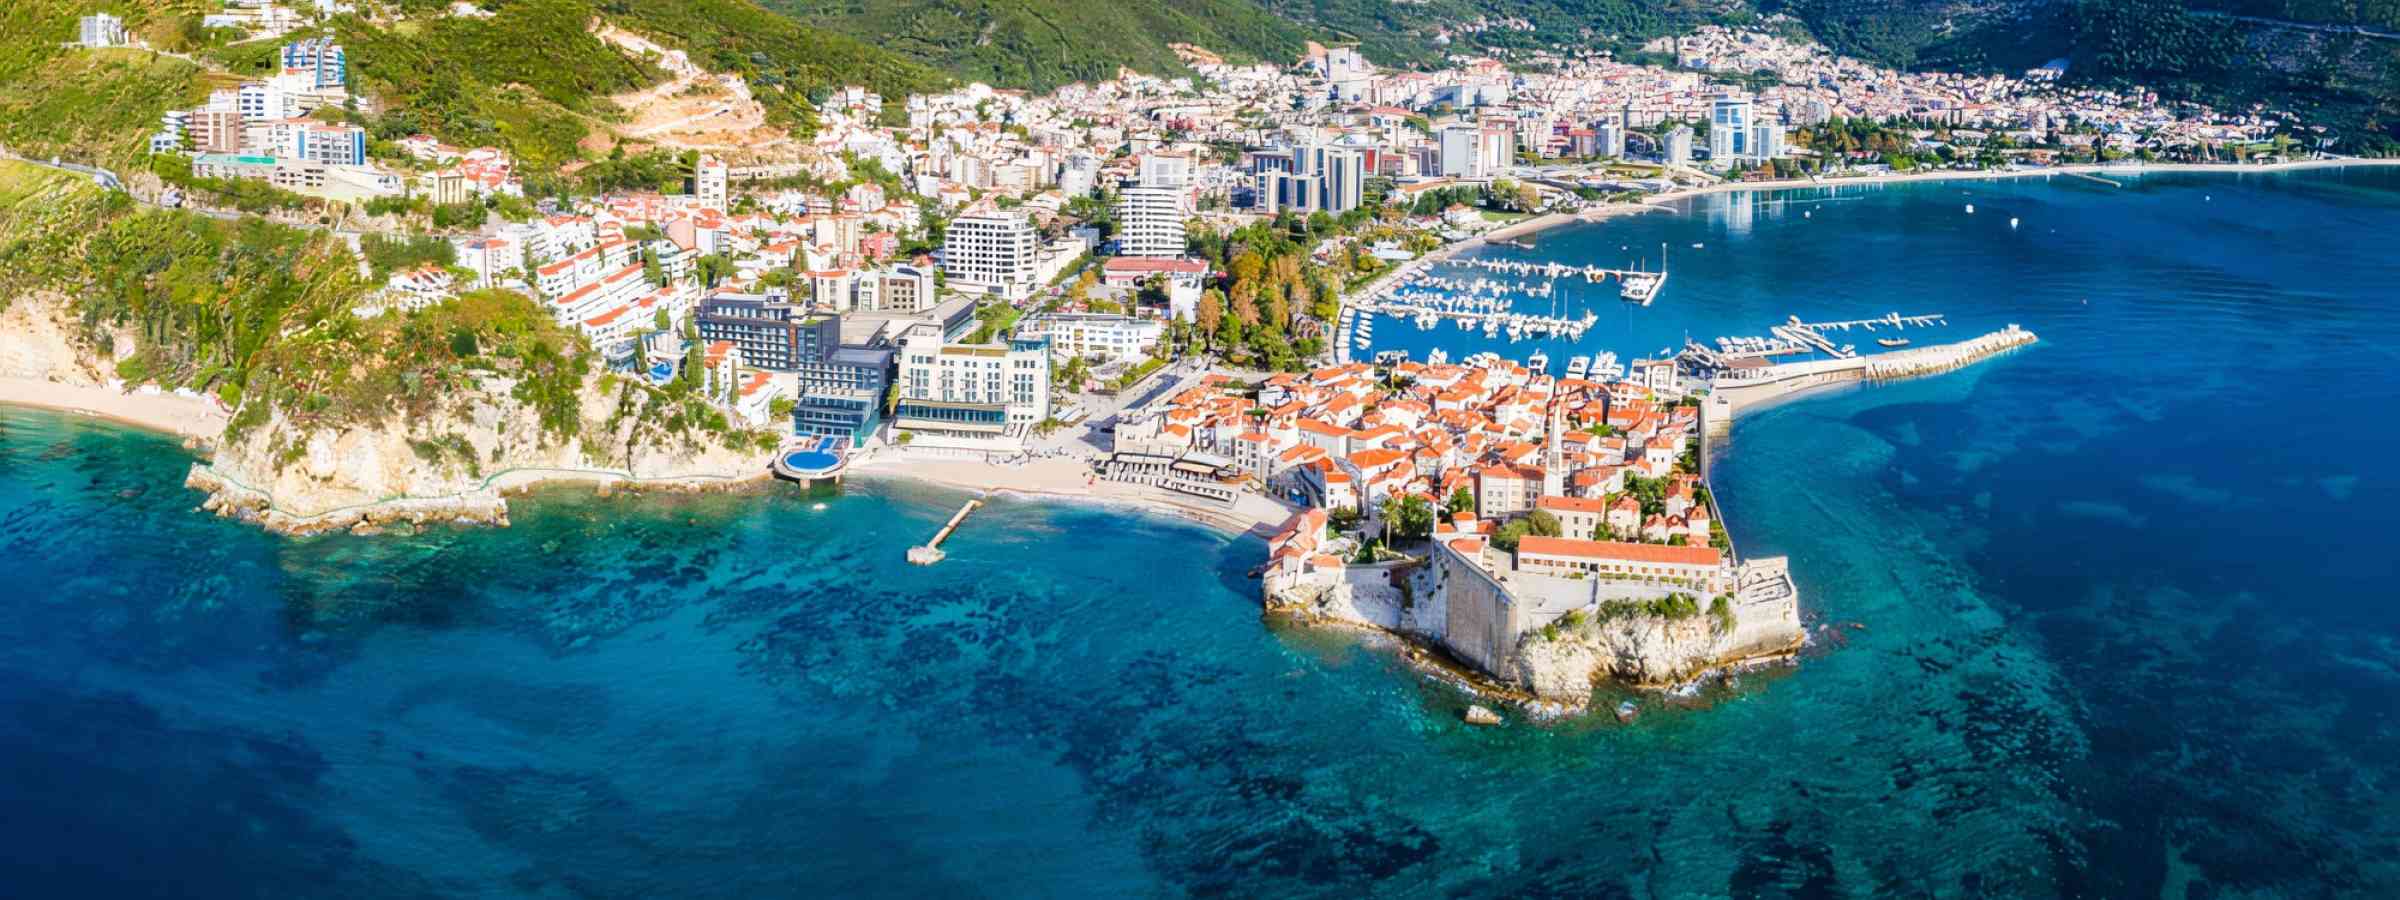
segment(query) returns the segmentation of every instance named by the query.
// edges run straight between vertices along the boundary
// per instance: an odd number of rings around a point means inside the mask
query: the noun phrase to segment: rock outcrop
[[[766,479],[766,453],[755,446],[726,447],[716,437],[699,434],[663,436],[639,432],[633,416],[608,427],[622,391],[598,379],[586,383],[581,399],[581,430],[567,438],[543,431],[538,413],[509,395],[506,382],[495,378],[480,388],[443,399],[432,416],[329,425],[298,422],[279,411],[266,422],[221,440],[213,461],[194,464],[186,484],[211,493],[207,508],[287,534],[374,528],[397,522],[447,521],[507,525],[504,492],[550,481],[700,491]]]
[[[1665,688],[1686,684],[1719,670],[1789,657],[1801,648],[1806,634],[1799,621],[1796,602],[1749,605],[1738,609],[1733,627],[1724,630],[1710,614],[1672,620],[1656,615],[1627,616],[1527,634],[1496,675],[1501,681],[1546,699],[1580,703],[1588,698],[1595,684],[1604,678],[1643,688]]]
[[[87,346],[77,336],[80,325],[74,321],[65,298],[45,291],[10,298],[0,310],[0,376],[26,378],[76,385],[100,385],[112,377],[115,361],[134,352],[136,336],[128,328],[109,335],[111,353]]]

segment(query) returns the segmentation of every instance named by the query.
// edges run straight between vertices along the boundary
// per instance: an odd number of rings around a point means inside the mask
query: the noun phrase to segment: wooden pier
[[[946,557],[940,546],[957,528],[969,514],[982,505],[982,499],[969,499],[932,538],[927,544],[910,548],[907,552],[908,562],[918,565],[932,565]]]

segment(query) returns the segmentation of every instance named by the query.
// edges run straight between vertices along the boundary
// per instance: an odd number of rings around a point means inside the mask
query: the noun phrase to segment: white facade
[[[1662,159],[1666,164],[1674,166],[1684,166],[1689,164],[1692,158],[1692,146],[1693,132],[1689,127],[1679,124],[1665,133],[1662,151]]]
[[[1602,157],[1621,158],[1625,152],[1625,130],[1623,126],[1613,123],[1602,123],[1595,129],[1597,141],[1597,155]]]
[[[1037,284],[1038,235],[1030,221],[1022,214],[988,213],[958,217],[949,225],[942,252],[941,269],[963,291],[997,295],[1014,301],[1029,296]]]
[[[1478,168],[1473,177],[1497,177],[1513,164],[1516,144],[1515,129],[1504,121],[1487,121],[1478,132],[1477,153]]]
[[[1139,168],[1139,184],[1144,187],[1182,189],[1189,188],[1192,172],[1192,159],[1184,154],[1161,153],[1144,157]]]
[[[1725,95],[1714,99],[1711,108],[1709,142],[1711,160],[1717,162],[1758,161],[1780,157],[1784,151],[1782,129],[1778,122],[1759,120],[1752,99],[1745,96]]]
[[[1452,125],[1442,129],[1439,135],[1439,155],[1440,175],[1447,177],[1479,177],[1481,172],[1476,157],[1477,128],[1465,125]]]
[[[1359,149],[1319,145],[1299,148],[1294,151],[1294,169],[1297,174],[1314,177],[1317,196],[1311,210],[1339,213],[1358,207],[1363,199],[1365,155]]]
[[[127,43],[127,32],[121,19],[105,12],[82,17],[79,21],[79,44],[89,48],[100,48],[120,46]]]
[[[1180,257],[1186,250],[1184,192],[1181,188],[1145,185],[1120,189],[1116,210],[1120,254],[1127,256],[1166,258]]]
[[[1145,349],[1156,344],[1164,333],[1163,325],[1159,320],[1109,314],[1053,314],[1040,317],[1018,328],[1020,337],[1046,337],[1054,354],[1063,358],[1077,356],[1098,360],[1135,359],[1143,356]]]
[[[711,156],[702,155],[695,170],[695,199],[703,206],[721,210],[725,208],[728,200],[729,169],[724,162]]]
[[[946,342],[936,328],[923,327],[912,330],[902,339],[898,356],[900,398],[898,424],[905,429],[1000,433],[1041,422],[1050,416],[1050,362],[1047,341],[1020,339],[988,344],[955,344]]]

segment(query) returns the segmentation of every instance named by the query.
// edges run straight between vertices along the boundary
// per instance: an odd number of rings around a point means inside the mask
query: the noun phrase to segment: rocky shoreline
[[[1420,675],[1445,684],[1480,702],[1505,705],[1532,719],[1553,719],[1591,712],[1593,693],[1605,683],[1655,695],[1679,694],[1732,675],[1794,664],[1809,643],[1807,630],[1798,626],[1796,606],[1789,621],[1763,629],[1744,629],[1720,637],[1709,633],[1707,643],[1724,645],[1705,653],[1687,653],[1673,659],[1647,650],[1669,642],[1663,636],[1677,630],[1707,634],[1709,627],[1703,620],[1672,621],[1654,616],[1638,616],[1594,627],[1595,635],[1567,634],[1556,640],[1529,641],[1512,654],[1505,673],[1486,672],[1452,655],[1431,630],[1410,627],[1406,620],[1390,625],[1362,619],[1325,596],[1312,603],[1288,596],[1266,598],[1262,616],[1303,627],[1346,630],[1388,642],[1399,660]]]
[[[490,486],[444,496],[394,498],[305,514],[277,508],[271,495],[223,476],[208,463],[196,462],[186,475],[185,486],[208,494],[199,509],[257,526],[270,532],[294,537],[342,531],[365,535],[437,525],[509,527],[509,497],[541,487],[569,484],[591,485],[600,497],[622,491],[688,494],[728,492],[750,488],[773,480],[765,471],[750,477],[722,479],[667,479],[650,481],[619,473],[568,472],[517,479],[504,487]]]

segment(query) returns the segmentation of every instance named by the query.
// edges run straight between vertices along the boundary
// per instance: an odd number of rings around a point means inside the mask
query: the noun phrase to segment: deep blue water
[[[1781,318],[1938,310],[1964,335],[2011,320],[2041,332],[2043,344],[1958,374],[1810,397],[1743,420],[1715,474],[1743,550],[1791,555],[1815,621],[1845,624],[1796,669],[1746,677],[1701,709],[1656,709],[1637,722],[1472,730],[1457,723],[1461,699],[1345,634],[1278,631],[1261,623],[1246,570],[1261,547],[1175,523],[1086,509],[1001,501],[975,516],[931,569],[901,559],[951,511],[956,495],[876,484],[838,494],[596,499],[568,490],[520,506],[512,529],[284,540],[196,512],[170,441],[53,413],[0,411],[0,883],[9,897],[1484,896],[1783,896],[2379,897],[2400,886],[2400,539],[2400,377],[2400,177],[2356,172],[2274,176],[2147,176],[2120,190],[2078,181],[1921,185],[1835,194],[1701,200],[1696,209],[1544,234],[1538,254],[1614,263],[1625,246],[1672,244],[1668,292],[1591,345],[1632,355],[1692,334],[1756,333]]]

